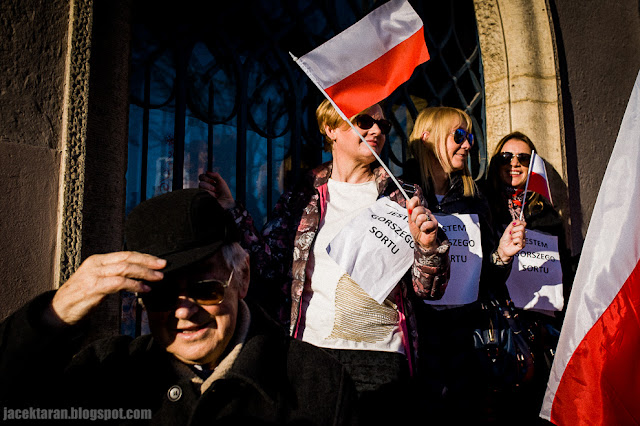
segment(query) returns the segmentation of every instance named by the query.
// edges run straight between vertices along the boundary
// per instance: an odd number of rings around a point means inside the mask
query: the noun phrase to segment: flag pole
[[[532,150],[531,159],[528,171],[527,178],[526,182],[523,196],[523,200],[519,220],[522,221],[524,216],[524,209],[528,187],[529,180],[534,163],[536,154],[535,155],[535,150]]]
[[[364,144],[368,147],[371,152],[391,178],[407,201],[411,198],[409,197],[395,177],[380,158],[377,154],[351,122],[321,86],[316,79],[312,72],[295,56],[290,51],[289,53],[292,58],[299,66],[333,106],[340,116],[352,129],[360,138]]]

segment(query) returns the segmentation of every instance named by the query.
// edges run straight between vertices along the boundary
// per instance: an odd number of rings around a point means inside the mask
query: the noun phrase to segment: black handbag
[[[530,347],[534,337],[529,328],[522,324],[510,301],[500,303],[497,299],[493,298],[487,302],[481,303],[479,326],[473,331],[474,350],[486,383],[495,390],[505,390],[531,382],[534,376],[535,366],[534,354]]]

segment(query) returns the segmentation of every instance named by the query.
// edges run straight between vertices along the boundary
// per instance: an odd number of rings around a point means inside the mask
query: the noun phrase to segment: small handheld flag
[[[522,221],[524,214],[524,205],[528,191],[532,191],[540,194],[546,198],[552,203],[551,193],[547,177],[546,170],[543,159],[536,154],[534,149],[532,152],[524,193],[523,203],[520,218]]]

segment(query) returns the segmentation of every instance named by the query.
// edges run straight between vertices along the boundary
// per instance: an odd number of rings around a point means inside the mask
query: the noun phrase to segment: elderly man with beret
[[[130,213],[125,228],[126,251],[90,256],[59,290],[41,295],[2,322],[0,329],[0,399],[5,408],[5,418],[10,409],[38,408],[32,415],[77,415],[91,413],[124,424],[255,424],[351,424],[356,420],[354,404],[355,391],[351,380],[342,365],[318,348],[290,338],[256,306],[245,303],[250,278],[248,254],[238,245],[239,235],[232,218],[208,193],[194,188],[172,192],[143,202]],[[148,315],[151,334],[135,338],[120,336],[99,340],[81,348],[79,343],[87,329],[86,316],[109,295],[123,291],[137,292]]]

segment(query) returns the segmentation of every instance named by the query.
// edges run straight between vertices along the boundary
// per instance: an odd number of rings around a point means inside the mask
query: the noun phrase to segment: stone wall
[[[0,279],[3,291],[0,296],[0,318],[5,316],[36,295],[55,288],[69,277],[87,256],[121,249],[125,206],[128,123],[128,100],[130,21],[130,0],[9,0],[0,2],[0,38],[3,42],[0,57],[0,118],[0,212],[3,242],[0,246]],[[119,332],[119,299],[117,294],[92,316],[92,321],[99,323],[98,335]]]
[[[555,36],[548,8],[544,0],[474,0],[485,75],[486,115],[489,157],[501,138],[512,131],[520,131],[529,136],[536,146],[538,153],[545,161],[555,205],[565,220],[566,230],[570,229],[570,202],[567,189],[567,160],[564,151],[564,140],[558,66],[556,55]]]
[[[563,0],[549,0],[549,8],[554,25],[557,44],[563,111],[565,150],[568,164],[568,184],[571,203],[571,217],[574,251],[580,250],[590,222],[599,219],[591,216],[600,185],[636,78],[640,69],[640,15],[638,2],[633,0],[620,0],[613,2],[594,0],[577,1]]]
[[[2,234],[0,248],[0,280],[2,287],[0,298],[0,319],[32,297],[54,287],[53,272],[57,263],[56,252],[58,213],[59,179],[62,151],[64,89],[67,49],[67,33],[69,22],[69,5],[67,0],[17,1],[0,1],[0,76],[0,158],[0,229]]]

